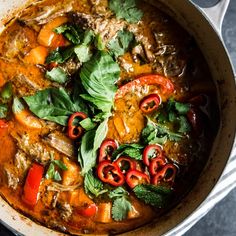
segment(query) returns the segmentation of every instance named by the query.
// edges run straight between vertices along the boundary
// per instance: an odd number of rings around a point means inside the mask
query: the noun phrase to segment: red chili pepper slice
[[[169,183],[173,183],[176,175],[177,170],[175,166],[172,164],[166,164],[157,174],[153,176],[152,180],[152,184],[157,185],[162,181]]]
[[[116,163],[110,163],[112,162],[106,160],[101,162],[100,162],[97,168],[97,174],[100,180],[113,186],[117,186],[116,187],[120,186],[124,184],[125,180],[124,176],[119,168]]]
[[[81,215],[85,217],[93,217],[97,212],[98,208],[96,204],[94,203],[92,204],[91,204],[86,207],[79,209],[77,212]]]
[[[33,164],[29,170],[27,176],[25,184],[22,198],[25,203],[31,206],[32,206],[36,205],[37,201],[38,194],[39,190],[40,183],[42,179],[44,170],[44,167],[39,164],[35,163],[33,163]]]
[[[174,86],[170,79],[167,78],[160,75],[154,74],[150,74],[152,75],[146,75],[136,79],[124,85],[119,88],[116,94],[115,99],[122,98],[125,94],[129,92],[133,89],[138,86],[151,85],[157,85],[161,86],[161,87],[163,94],[170,94],[174,92]]]
[[[162,150],[161,146],[154,144],[146,146],[143,152],[143,161],[146,166],[149,166],[150,162],[149,159],[152,158],[161,157],[162,155]]]
[[[140,106],[141,111],[145,113],[150,113],[157,109],[161,102],[161,101],[160,97],[156,94],[151,94],[147,96],[141,101]]]
[[[87,118],[87,115],[85,113],[81,112],[77,112],[73,114],[72,114],[69,119],[68,122],[68,136],[72,139],[78,139],[83,133],[83,128],[80,126],[74,125],[76,119],[82,119],[82,120]]]
[[[115,162],[122,172],[124,175],[127,171],[131,170],[135,170],[137,165],[136,161],[130,159],[129,157],[122,156],[118,158]]]
[[[117,147],[117,143],[114,140],[110,139],[105,139],[102,143],[99,150],[98,162],[100,162],[106,160],[111,160],[112,153],[116,150],[118,146]]]
[[[166,161],[163,157],[157,157],[153,159],[152,159],[149,166],[149,171],[151,175],[156,175],[163,167],[164,165],[165,167]]]
[[[150,183],[150,179],[148,175],[140,171],[136,170],[131,170],[127,172],[126,178],[126,182],[129,186],[130,188],[134,188],[136,186],[140,184],[148,184]]]

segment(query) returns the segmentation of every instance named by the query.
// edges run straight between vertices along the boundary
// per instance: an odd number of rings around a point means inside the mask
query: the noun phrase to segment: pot
[[[127,235],[179,235],[181,234],[176,227],[181,228],[181,223],[192,215],[196,210],[204,201],[216,185],[225,168],[230,156],[235,136],[236,126],[236,94],[235,79],[231,63],[222,40],[221,29],[222,21],[230,0],[221,0],[215,7],[207,9],[199,8],[193,3],[187,0],[161,0],[157,1],[153,0],[147,0],[152,4],[158,6],[160,1],[163,5],[162,8],[178,22],[189,32],[193,35],[204,55],[209,65],[213,77],[218,90],[219,107],[221,116],[221,125],[217,135],[208,161],[197,182],[191,191],[176,207],[160,218],[150,224],[125,234]],[[51,235],[49,236],[65,235],[39,225],[17,212],[6,203],[4,199],[0,198],[0,221],[15,233],[26,235],[43,236]],[[4,30],[4,25],[10,18],[14,14],[29,3],[24,0],[11,0],[13,1],[0,0],[0,11],[1,21],[0,30]],[[182,225],[185,229],[180,232],[186,231],[190,224],[186,226]]]

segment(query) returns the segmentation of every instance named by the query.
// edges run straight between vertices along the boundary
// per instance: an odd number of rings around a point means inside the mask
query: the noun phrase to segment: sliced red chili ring
[[[162,181],[169,183],[173,183],[176,175],[177,169],[173,164],[166,164],[157,174],[152,177],[152,179],[151,183],[155,185],[157,185]]]
[[[163,167],[164,165],[165,167],[166,161],[164,158],[165,157],[157,157],[153,159],[152,159],[149,166],[149,171],[151,175],[156,175]]]
[[[152,158],[161,157],[162,155],[162,150],[161,146],[154,144],[146,146],[143,152],[143,161],[146,166],[149,166],[150,162],[149,159]]]
[[[73,114],[72,114],[69,119],[68,122],[68,134],[69,138],[73,139],[77,139],[80,138],[83,133],[84,129],[81,126],[75,125],[76,121],[76,119],[82,119],[82,120],[87,118],[87,115],[85,113],[81,112],[77,112]]]
[[[161,102],[161,101],[160,97],[156,94],[151,94],[143,98],[140,104],[140,108],[142,112],[146,113],[150,113],[157,109]]]
[[[116,163],[112,163],[109,161],[105,160],[105,161],[100,162],[97,168],[97,174],[100,180],[113,186],[117,186],[116,187],[123,185],[125,181],[125,177],[124,176],[119,168]]]
[[[117,143],[114,140],[110,139],[105,139],[102,143],[99,150],[98,162],[100,162],[106,160],[111,160],[112,153],[116,150],[118,146],[117,147]]]
[[[136,186],[140,184],[148,184],[150,183],[150,179],[148,175],[140,171],[136,170],[131,170],[127,172],[126,177],[126,182],[129,186],[130,188],[134,188]]]
[[[124,175],[127,171],[131,170],[135,170],[137,165],[136,161],[133,160],[128,157],[122,156],[118,158],[114,163],[116,163]]]

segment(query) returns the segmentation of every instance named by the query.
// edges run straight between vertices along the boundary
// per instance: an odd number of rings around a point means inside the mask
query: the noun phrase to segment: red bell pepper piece
[[[150,162],[149,159],[151,158],[162,157],[162,150],[161,146],[154,144],[146,146],[143,152],[143,161],[146,166],[149,166]]]
[[[36,205],[37,201],[38,194],[39,190],[40,183],[42,179],[44,170],[44,168],[42,165],[35,163],[33,163],[33,164],[29,170],[27,176],[25,183],[23,192],[23,196],[22,198],[25,203],[31,206],[32,206]]]
[[[99,150],[98,162],[100,162],[106,160],[111,160],[112,153],[116,150],[118,146],[117,147],[117,143],[114,140],[110,139],[105,139],[102,143]]]
[[[97,169],[97,174],[100,180],[113,186],[117,186],[116,187],[123,185],[125,181],[125,177],[124,176],[119,168],[115,162],[111,163],[110,161],[104,160],[99,163]]]
[[[152,75],[146,75],[136,79],[124,85],[119,88],[116,94],[115,99],[121,98],[127,93],[133,90],[135,87],[147,85],[158,85],[161,87],[163,94],[170,94],[174,92],[174,86],[170,79],[169,79],[166,77],[160,75],[154,74],[150,74]]]
[[[131,170],[127,172],[126,177],[126,182],[129,186],[130,188],[134,188],[136,186],[140,184],[148,184],[150,183],[150,179],[148,175],[140,171],[136,170]]]
[[[164,158],[165,157],[157,157],[153,159],[152,159],[149,166],[149,171],[151,175],[156,175],[163,167],[164,165],[165,167],[166,161]]]
[[[122,156],[118,158],[114,163],[118,164],[117,165],[121,170],[124,175],[127,171],[131,170],[135,170],[136,169],[136,165],[137,165],[136,161],[130,159],[129,157]]]
[[[140,108],[142,112],[146,113],[150,113],[157,109],[161,102],[161,101],[160,97],[156,94],[151,94],[143,98],[140,104]]]
[[[77,112],[73,114],[72,114],[69,119],[68,122],[68,134],[69,138],[74,139],[78,139],[83,133],[83,128],[80,126],[74,124],[76,119],[82,119],[82,120],[87,118],[87,115],[85,113],[81,112]]]
[[[155,185],[157,185],[162,181],[173,184],[176,175],[177,169],[173,164],[166,164],[157,174],[153,176],[151,183]]]
[[[96,215],[98,208],[96,204],[94,203],[92,204],[89,205],[89,206],[79,209],[78,212],[79,214],[85,217],[92,217]]]

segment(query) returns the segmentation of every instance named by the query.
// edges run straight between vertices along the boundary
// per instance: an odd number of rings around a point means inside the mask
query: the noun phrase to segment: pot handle
[[[217,32],[220,37],[222,38],[222,26],[223,20],[230,2],[230,0],[220,0],[215,6],[208,8],[203,8],[199,7],[200,9],[208,19],[211,23]]]

